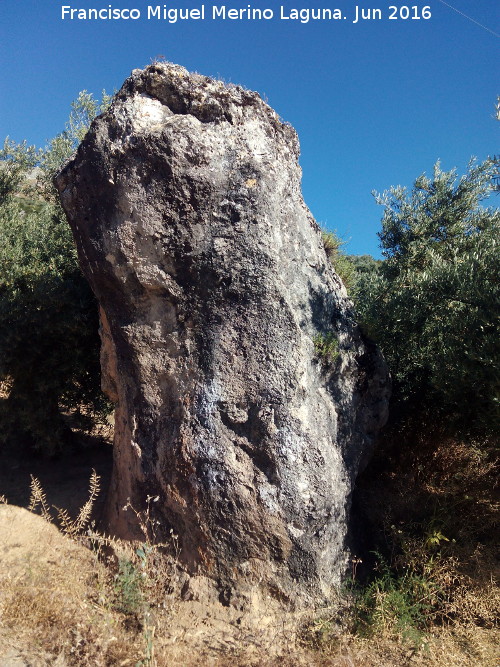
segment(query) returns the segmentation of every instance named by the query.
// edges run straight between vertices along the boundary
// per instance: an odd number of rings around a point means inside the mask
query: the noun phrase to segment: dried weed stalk
[[[86,529],[90,521],[95,501],[100,491],[100,479],[95,470],[92,470],[89,486],[89,498],[79,511],[76,519],[72,520],[66,509],[56,507],[58,518],[62,531],[70,537],[75,537]]]
[[[38,479],[32,475],[31,476],[30,490],[31,488],[30,501],[28,506],[28,510],[34,513],[40,505],[40,513],[43,518],[50,523],[52,522],[52,518],[49,507],[47,503],[46,495]]]

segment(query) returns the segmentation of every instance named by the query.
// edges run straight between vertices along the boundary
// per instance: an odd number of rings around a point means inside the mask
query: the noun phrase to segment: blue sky
[[[348,252],[379,255],[377,235],[382,211],[374,202],[371,190],[381,191],[395,184],[410,185],[423,170],[429,173],[439,157],[445,170],[456,166],[461,173],[472,155],[482,159],[500,151],[500,124],[493,119],[496,98],[500,93],[500,0],[453,0],[449,3],[428,0],[432,18],[388,20],[390,4],[374,0],[358,7],[381,8],[382,18],[355,22],[355,1],[257,0],[250,7],[272,9],[276,17],[267,21],[212,21],[212,6],[224,3],[183,0],[166,3],[168,7],[198,8],[205,3],[207,18],[203,21],[180,21],[175,24],[145,18],[148,0],[74,0],[2,0],[0,8],[0,136],[42,145],[64,127],[70,103],[83,88],[95,93],[119,88],[132,69],[145,66],[160,55],[187,68],[257,90],[300,135],[304,198],[317,220],[349,241]],[[61,21],[61,6],[67,4],[74,8],[138,8],[143,16],[137,21]],[[280,19],[281,1],[288,16],[292,8],[339,8],[347,19],[302,22]],[[227,8],[246,8],[248,3],[228,0]],[[426,3],[420,3],[413,6],[420,15]],[[457,12],[466,13],[483,28]]]

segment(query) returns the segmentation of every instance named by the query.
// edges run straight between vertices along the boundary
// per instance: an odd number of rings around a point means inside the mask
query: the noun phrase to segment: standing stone
[[[189,572],[211,578],[228,600],[257,584],[285,599],[318,600],[337,584],[346,564],[345,540],[352,488],[362,460],[370,451],[378,431],[386,420],[389,385],[386,367],[378,350],[362,337],[345,290],[325,254],[320,230],[303,201],[300,188],[299,147],[296,133],[255,93],[163,63],[132,72],[106,112],[96,119],[74,158],[63,168],[55,181],[76,240],[81,264],[101,306],[103,386],[116,405],[113,477],[107,513],[111,531],[122,537],[139,536],[134,513],[122,511],[129,498],[135,509],[143,509],[148,496],[160,496],[154,506],[161,539],[173,530],[179,537],[180,559]]]

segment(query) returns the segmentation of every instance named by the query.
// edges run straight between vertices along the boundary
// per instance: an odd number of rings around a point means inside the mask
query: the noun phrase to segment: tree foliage
[[[105,411],[106,402],[100,390],[99,349],[97,305],[88,285],[80,271],[72,237],[52,184],[52,176],[74,150],[101,105],[84,90],[74,103],[66,129],[43,149],[6,140],[0,154],[0,378],[7,396],[0,403],[0,439],[5,443],[28,442],[50,453],[59,450],[69,430],[61,414],[69,410],[87,416],[87,423]]]
[[[45,199],[59,205],[59,199],[52,183],[53,178],[65,161],[70,157],[84,137],[92,121],[97,115],[105,110],[112,98],[103,91],[101,101],[96,100],[92,94],[85,90],[80,92],[77,99],[72,102],[69,117],[64,131],[49,141],[47,146],[44,150],[40,151],[38,163],[40,170],[40,174],[37,181],[40,193]]]
[[[456,170],[445,172],[436,163],[432,179],[423,174],[415,182],[411,193],[401,187],[394,187],[376,199],[384,208],[380,237],[385,259],[377,271],[361,282],[357,295],[358,310],[368,332],[381,346],[391,369],[400,401],[409,405],[425,405],[439,410],[451,420],[461,420],[493,428],[499,421],[500,380],[498,322],[499,313],[498,244],[500,228],[500,210],[482,205],[492,190],[498,170],[493,159],[479,164],[472,160],[466,174],[457,180]]]

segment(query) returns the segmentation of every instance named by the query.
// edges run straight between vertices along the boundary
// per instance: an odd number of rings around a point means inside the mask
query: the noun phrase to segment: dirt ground
[[[5,667],[88,665],[165,665],[250,665],[273,664],[304,665],[315,664],[296,645],[297,615],[279,613],[274,602],[262,603],[247,615],[237,609],[225,607],[206,593],[203,580],[190,585],[190,599],[181,599],[176,592],[165,597],[162,606],[154,611],[147,622],[127,627],[127,619],[111,607],[112,588],[107,587],[104,569],[91,551],[67,537],[41,517],[16,506],[3,504],[0,509],[0,666]],[[148,639],[156,655],[148,654]]]

